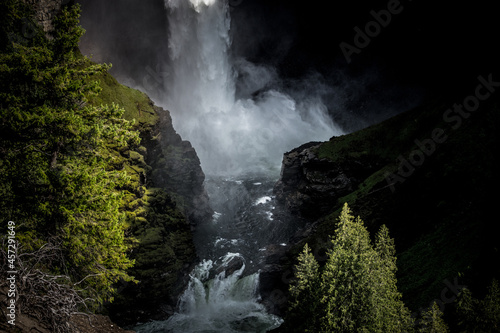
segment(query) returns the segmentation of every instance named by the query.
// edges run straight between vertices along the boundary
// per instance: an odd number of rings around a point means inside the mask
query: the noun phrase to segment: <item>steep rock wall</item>
[[[161,118],[152,130],[148,145],[150,145],[149,153],[147,154],[148,162],[152,168],[151,175],[151,180],[155,185],[175,194],[179,204],[183,207],[189,222],[194,229],[197,224],[205,222],[213,213],[209,203],[209,199],[204,187],[205,176],[201,168],[199,159],[195,150],[189,141],[184,141],[173,127],[170,113],[160,108],[156,107],[157,112]]]
[[[204,187],[204,176],[197,154],[189,142],[182,140],[173,127],[169,112],[155,105],[147,95],[141,92],[119,84],[108,72],[101,79],[102,93],[89,101],[95,105],[117,103],[125,109],[124,118],[135,123],[135,128],[140,131],[141,142],[139,147],[129,147],[119,152],[117,157],[117,168],[124,168],[132,178],[135,185],[127,199],[128,233],[138,241],[130,256],[135,260],[135,265],[129,272],[140,282],[137,284],[129,283],[118,286],[119,293],[114,302],[106,306],[111,318],[121,325],[129,325],[154,319],[163,319],[173,312],[178,297],[187,285],[191,269],[198,261],[191,230],[213,214]]]
[[[362,158],[356,158],[345,160],[333,160],[319,156],[318,149],[322,143],[312,142],[303,145],[291,151],[284,154],[280,178],[273,189],[277,199],[286,206],[289,210],[309,219],[314,219],[324,215],[331,211],[337,200],[353,191],[373,170],[373,164],[366,161]]]

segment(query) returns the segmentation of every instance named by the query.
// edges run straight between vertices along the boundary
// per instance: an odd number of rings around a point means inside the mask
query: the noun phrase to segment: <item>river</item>
[[[265,262],[269,245],[286,246],[299,222],[276,204],[272,189],[276,177],[261,175],[247,176],[234,178],[213,177],[207,178],[206,185],[215,212],[211,221],[197,228],[194,235],[198,253],[203,254],[203,260],[192,272],[188,288],[179,300],[177,313],[167,320],[149,323],[135,328],[140,333],[179,332],[185,333],[196,332],[265,332],[277,327],[282,323],[282,319],[267,312],[258,293],[259,269]]]

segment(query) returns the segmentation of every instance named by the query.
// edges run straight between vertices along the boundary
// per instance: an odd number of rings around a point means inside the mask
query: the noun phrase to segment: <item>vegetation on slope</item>
[[[31,19],[31,8],[20,1],[8,0],[1,3],[0,88],[0,207],[4,214],[2,225],[7,227],[7,221],[15,221],[17,242],[19,279],[27,281],[18,287],[18,309],[36,318],[51,331],[72,331],[67,324],[72,313],[96,311],[105,303],[114,314],[128,308],[128,313],[121,314],[130,321],[135,320],[138,311],[147,311],[165,301],[166,295],[174,297],[179,288],[180,271],[196,257],[189,226],[183,213],[167,191],[148,182],[148,174],[152,169],[146,162],[147,149],[140,141],[150,146],[160,144],[153,136],[152,129],[159,121],[157,110],[146,94],[119,84],[107,71],[110,66],[96,64],[80,54],[76,45],[84,30],[78,24],[79,9],[78,5],[66,5],[54,22],[55,29],[49,39]],[[115,298],[117,306],[113,309],[110,304]],[[25,34],[27,23],[32,30]],[[6,249],[2,247],[2,257]]]
[[[286,325],[297,331],[314,332],[321,331],[344,332],[398,332],[407,331],[414,325],[409,311],[401,301],[401,294],[397,291],[395,274],[396,264],[394,241],[390,238],[386,226],[381,226],[373,245],[370,239],[369,234],[360,218],[355,218],[346,203],[343,209],[328,254],[327,262],[321,270],[306,244],[303,251],[299,256],[299,263],[297,267],[297,280],[290,286],[291,304]],[[304,300],[309,306],[304,306]]]
[[[298,258],[298,262],[295,267],[295,278],[290,285],[290,293],[289,306],[285,322],[277,331],[290,332],[424,332],[444,333],[449,332],[449,327],[443,317],[443,306],[436,301],[431,302],[430,306],[413,316],[403,302],[401,294],[398,290],[396,277],[397,263],[395,244],[386,226],[382,225],[372,241],[362,219],[354,217],[346,203],[341,212],[336,228],[328,246],[326,262],[321,267],[306,243]],[[455,330],[462,331],[498,332],[500,328],[500,292],[497,281],[493,280],[483,301],[472,297],[470,290],[464,286],[460,287],[458,300],[455,304],[455,320],[452,326]]]
[[[445,317],[452,330],[457,330],[456,293],[455,285],[467,286],[481,296],[486,294],[486,287],[493,279],[500,276],[499,266],[495,264],[500,258],[498,243],[491,218],[495,215],[495,195],[499,184],[496,169],[498,161],[498,130],[500,104],[498,94],[492,92],[475,110],[458,119],[458,113],[450,113],[465,97],[458,95],[448,100],[437,99],[408,112],[399,115],[384,122],[345,136],[335,137],[319,146],[316,151],[318,158],[334,161],[355,161],[370,166],[370,171],[355,189],[345,196],[336,198],[329,213],[314,222],[312,232],[292,250],[292,257],[297,257],[306,241],[314,254],[325,253],[325,235],[333,235],[343,203],[347,202],[368,223],[367,228],[373,233],[383,224],[387,224],[395,238],[398,260],[398,288],[402,293],[405,304],[416,314],[425,310],[435,299],[445,311]],[[470,85],[472,94],[480,81]],[[491,74],[481,77],[491,79]],[[450,114],[456,116],[451,122]],[[436,139],[432,145],[429,139]]]
[[[56,242],[63,252],[68,274],[76,281],[82,281],[82,290],[88,290],[88,297],[95,299],[95,305],[112,297],[112,284],[120,279],[131,280],[130,276],[125,272],[133,263],[125,254],[130,245],[124,238],[124,213],[119,211],[125,194],[124,190],[130,183],[130,179],[124,171],[113,169],[114,157],[109,151],[111,145],[117,149],[130,145],[137,145],[139,141],[138,133],[132,130],[129,122],[121,118],[123,111],[114,105],[95,107],[86,104],[87,96],[98,93],[98,83],[89,78],[108,69],[105,65],[84,66],[84,60],[76,52],[78,39],[83,32],[78,26],[78,15],[77,6],[64,10],[54,22],[56,29],[52,40],[39,38],[28,40],[26,44],[10,43],[2,46],[1,64],[2,129],[1,158],[2,207],[7,219],[18,223],[18,236],[23,246],[34,250],[40,242]]]

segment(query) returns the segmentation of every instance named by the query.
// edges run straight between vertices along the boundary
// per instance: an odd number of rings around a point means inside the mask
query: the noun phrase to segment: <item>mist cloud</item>
[[[328,118],[327,109],[317,91],[308,90],[307,97],[297,101],[283,86],[275,70],[271,67],[252,63],[242,58],[230,57],[230,21],[227,4],[222,1],[212,4],[176,3],[172,6],[171,1],[165,1],[169,12],[169,44],[170,68],[166,84],[165,105],[173,112],[174,125],[183,137],[189,139],[197,150],[204,170],[207,174],[228,175],[255,172],[275,172],[279,169],[283,153],[305,142],[316,140],[326,140],[343,132]]]

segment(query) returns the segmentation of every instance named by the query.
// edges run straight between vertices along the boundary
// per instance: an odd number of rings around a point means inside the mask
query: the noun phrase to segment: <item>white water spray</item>
[[[205,173],[212,175],[236,175],[248,172],[278,171],[283,153],[308,141],[325,140],[342,133],[328,117],[319,93],[312,91],[298,102],[279,87],[279,79],[272,69],[250,63],[244,59],[232,59],[230,52],[231,43],[229,7],[226,0],[166,0],[166,6],[169,13],[169,67],[166,83],[167,90],[165,104],[172,113],[175,127],[182,136],[191,141],[199,156]],[[238,86],[239,99],[235,97]]]
[[[227,333],[250,332],[264,332],[277,327],[283,322],[279,317],[267,314],[263,305],[259,304],[255,296],[260,274],[256,273],[241,278],[245,268],[245,264],[227,276],[225,269],[232,259],[240,255],[236,253],[229,253],[221,258],[222,262],[219,267],[223,270],[209,281],[210,272],[214,269],[214,263],[210,260],[205,260],[196,267],[192,273],[189,285],[179,301],[179,309],[177,313],[166,321],[152,322],[135,328],[138,333],[162,333],[167,332],[178,333],[201,332],[222,332]]]

